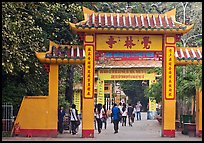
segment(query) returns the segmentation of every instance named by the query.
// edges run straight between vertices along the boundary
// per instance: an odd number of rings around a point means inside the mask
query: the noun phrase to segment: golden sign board
[[[134,51],[162,51],[162,36],[160,35],[115,35],[103,34],[100,34],[96,35],[96,50],[113,51]]]
[[[98,91],[97,96],[97,104],[102,103],[100,104],[104,105],[104,81],[99,79],[97,85],[97,93]]]
[[[74,91],[74,103],[76,106],[77,111],[78,109],[78,114],[81,114],[81,97],[80,90],[76,90],[78,91]]]
[[[155,97],[149,97],[149,111],[156,111],[156,101]]]
[[[141,68],[139,69],[100,69],[99,72],[99,76],[101,79],[110,80],[155,80],[155,73],[147,73],[149,69],[148,68],[144,69],[146,68]]]

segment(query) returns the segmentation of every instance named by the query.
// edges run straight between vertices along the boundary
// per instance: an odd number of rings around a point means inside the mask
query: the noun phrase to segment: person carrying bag
[[[80,119],[78,118],[78,114],[76,109],[76,105],[74,104],[72,104],[71,115],[71,126],[72,134],[74,135],[78,132],[76,130],[77,128],[80,124]]]

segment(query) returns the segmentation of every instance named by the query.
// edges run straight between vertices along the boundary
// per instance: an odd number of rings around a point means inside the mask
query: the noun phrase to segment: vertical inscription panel
[[[94,94],[93,90],[94,88],[93,89],[94,85],[94,51],[93,47],[94,49],[93,45],[85,45],[86,60],[85,61],[85,78],[84,76],[85,82],[85,92],[84,97],[87,98],[92,98],[94,97],[93,93]]]
[[[174,47],[166,47],[166,64],[165,62],[166,66],[165,70],[166,76],[166,94],[165,99],[170,100],[174,100],[175,98],[174,92],[175,88],[175,82],[174,75],[175,77],[174,73],[175,75],[174,62]]]

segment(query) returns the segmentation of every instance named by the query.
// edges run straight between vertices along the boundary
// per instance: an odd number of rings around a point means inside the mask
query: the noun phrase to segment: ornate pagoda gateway
[[[15,124],[21,125],[19,134],[23,135],[42,136],[57,136],[57,128],[58,82],[58,64],[82,64],[84,68],[83,73],[82,120],[82,138],[94,138],[94,83],[95,61],[102,56],[116,53],[126,55],[127,55],[126,60],[131,58],[130,53],[132,58],[142,52],[154,59],[162,60],[163,73],[162,106],[163,110],[162,117],[162,136],[175,137],[175,128],[176,96],[176,74],[175,67],[176,65],[197,64],[202,64],[202,50],[201,48],[189,50],[190,49],[176,49],[176,42],[180,41],[180,37],[192,29],[192,25],[188,26],[180,23],[175,20],[175,9],[172,10],[163,14],[146,14],[124,13],[97,13],[84,7],[83,6],[84,20],[75,24],[69,23],[72,31],[80,36],[80,37],[83,42],[83,46],[73,45],[59,45],[50,41],[50,48],[48,52],[36,52],[36,55],[40,62],[48,65],[49,79],[49,96],[40,96],[24,97],[21,106],[20,111],[16,119]],[[197,131],[198,134],[202,134],[202,96],[198,96],[199,102],[197,110],[198,118],[196,118],[198,124]],[[147,58],[142,56],[136,60]],[[192,56],[195,60],[189,60]],[[187,55],[187,61],[185,58]]]

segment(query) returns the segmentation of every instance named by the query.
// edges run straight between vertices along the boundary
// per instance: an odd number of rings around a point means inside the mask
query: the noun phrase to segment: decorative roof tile
[[[146,30],[144,31],[154,30],[158,31],[162,29],[171,31],[174,30],[181,33],[187,32],[186,30],[188,29],[188,31],[192,28],[192,26],[187,26],[178,22],[175,21],[175,9],[172,10],[163,14],[147,14],[127,13],[97,13],[93,11],[91,13],[90,10],[87,13],[87,8],[83,8],[84,10],[85,20],[80,22],[76,24],[71,24],[71,27],[75,27],[78,31],[88,29],[86,30],[92,29],[96,29],[101,28],[102,31],[104,28],[108,28],[109,31],[119,30],[123,30],[124,29],[137,31]]]
[[[77,45],[65,45],[57,44],[51,41],[50,40],[50,44],[49,51],[45,52],[36,52],[36,55],[40,62],[45,63],[54,63],[63,64],[68,63],[73,64],[78,63],[83,64],[85,61],[85,51],[83,46]]]
[[[52,46],[52,47],[51,51],[53,52],[46,53],[45,57],[48,58],[54,58],[69,59],[84,59],[85,57],[85,53],[84,49],[80,47],[75,45],[76,46],[72,45],[59,45],[58,47]]]
[[[194,47],[196,48],[191,48],[177,47],[177,49],[175,53],[175,57],[179,60],[193,60],[191,61],[198,60],[202,60],[202,48],[198,48]]]

